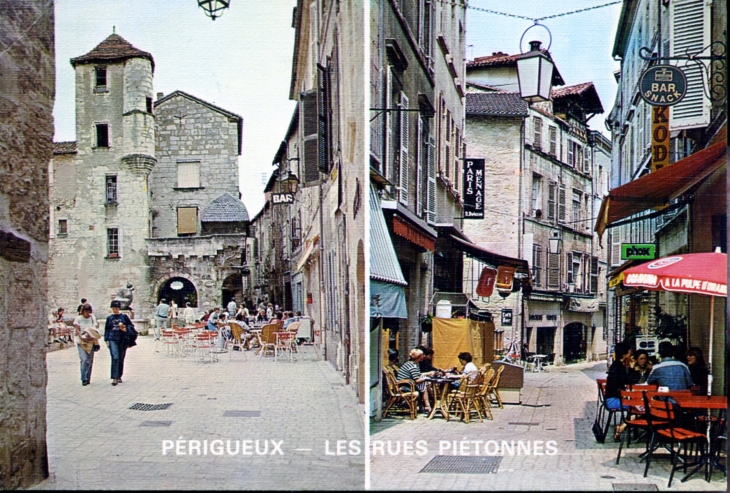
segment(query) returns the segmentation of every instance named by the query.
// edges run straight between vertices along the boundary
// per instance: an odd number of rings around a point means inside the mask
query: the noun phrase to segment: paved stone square
[[[161,346],[156,354],[154,338],[140,336],[136,347],[128,349],[122,385],[111,386],[109,352],[105,346],[96,354],[90,386],[81,386],[77,349],[72,347],[47,354],[48,375],[48,448],[50,477],[35,487],[45,489],[364,489],[364,423],[362,407],[331,365],[321,359],[314,346],[301,346],[297,361],[258,357],[250,351],[221,354],[218,362],[197,363],[193,357],[177,358],[167,355]],[[336,455],[338,440],[359,441],[361,454],[349,455],[347,446],[339,448],[347,455]],[[147,410],[129,409],[136,404],[171,405],[165,409]]]
[[[439,417],[429,420],[421,413],[414,422],[406,417],[389,418],[379,422],[371,421],[371,450],[381,445],[384,452],[372,455],[370,460],[371,488],[403,491],[452,490],[513,491],[625,491],[629,489],[637,491],[652,489],[678,491],[727,491],[727,479],[721,472],[714,471],[711,482],[707,484],[701,472],[681,484],[682,471],[676,473],[671,488],[667,488],[670,468],[668,458],[652,461],[647,477],[643,478],[644,462],[639,462],[638,456],[643,449],[643,442],[622,451],[620,465],[615,464],[619,444],[613,441],[611,428],[605,444],[596,443],[591,428],[595,415],[597,391],[595,379],[605,377],[606,361],[597,363],[586,363],[552,368],[551,372],[525,374],[525,386],[522,392],[522,405],[505,405],[504,409],[493,406],[494,421],[473,419],[469,424],[456,420],[446,421]],[[457,455],[454,459],[466,467],[478,457],[499,462],[494,473],[462,473],[420,472],[437,455]],[[515,440],[513,452],[508,447],[497,450],[496,445]],[[495,440],[485,452],[483,442]],[[480,449],[470,442],[483,441]],[[412,443],[424,439],[426,444]]]

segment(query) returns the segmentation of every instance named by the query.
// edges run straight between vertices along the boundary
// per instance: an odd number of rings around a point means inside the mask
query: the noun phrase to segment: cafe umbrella
[[[710,295],[709,342],[708,363],[711,367],[712,357],[714,305],[716,296],[727,297],[727,253],[721,253],[718,247],[714,252],[680,254],[661,258],[627,269],[624,274],[623,284],[627,287],[640,287],[651,290],[676,292],[690,294]],[[712,375],[708,375],[708,394],[711,387]]]

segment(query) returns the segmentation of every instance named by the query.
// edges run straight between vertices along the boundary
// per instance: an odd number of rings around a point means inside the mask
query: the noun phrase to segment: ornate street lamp
[[[560,254],[562,250],[562,241],[561,232],[558,230],[551,230],[551,234],[549,240],[549,254]]]
[[[280,181],[283,193],[289,193],[294,194],[298,191],[299,180],[297,176],[290,172],[285,176]]]
[[[550,98],[554,68],[554,64],[547,53],[542,51],[540,41],[530,41],[530,51],[524,54],[517,59],[518,80],[522,99],[530,103],[548,101]]]
[[[199,7],[203,8],[207,16],[214,20],[218,17],[222,16],[225,9],[229,8],[230,0],[198,0]]]

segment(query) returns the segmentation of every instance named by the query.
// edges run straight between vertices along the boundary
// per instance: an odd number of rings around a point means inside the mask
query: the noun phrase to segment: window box
[[[115,253],[112,253],[108,254],[107,258],[111,259],[115,259],[119,258],[119,254]]]

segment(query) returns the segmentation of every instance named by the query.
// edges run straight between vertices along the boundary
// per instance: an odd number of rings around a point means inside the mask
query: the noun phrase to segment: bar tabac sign
[[[485,159],[465,159],[463,196],[464,206],[464,219],[484,219],[484,181]]]

